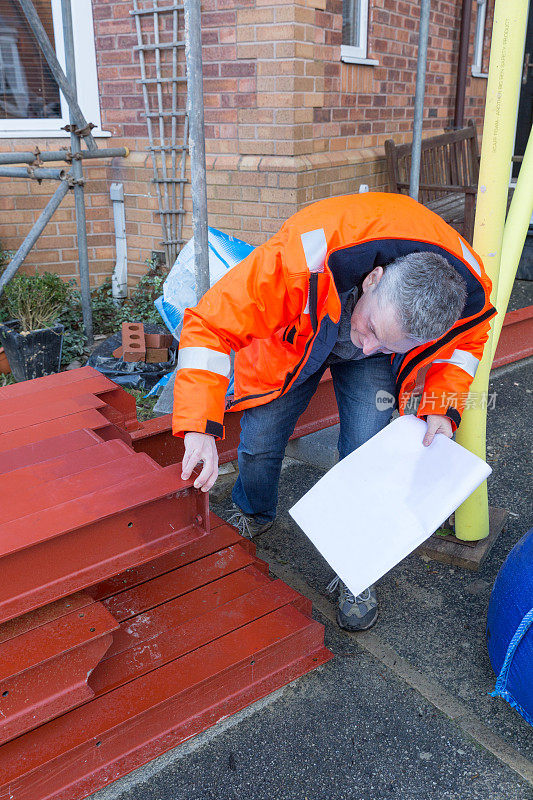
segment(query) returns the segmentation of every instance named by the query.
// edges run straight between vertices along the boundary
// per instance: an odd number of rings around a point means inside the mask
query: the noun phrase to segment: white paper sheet
[[[491,469],[485,462],[442,434],[437,434],[430,447],[424,447],[422,441],[427,429],[424,421],[411,414],[397,419],[366,443],[336,465],[305,495],[290,509],[289,513],[352,592],[357,595],[381,577],[431,535],[491,473]]]

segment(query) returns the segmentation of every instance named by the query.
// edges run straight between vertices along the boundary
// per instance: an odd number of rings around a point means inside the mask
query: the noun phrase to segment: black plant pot
[[[13,375],[17,381],[29,380],[58,372],[60,368],[64,327],[61,323],[56,326],[20,333],[21,323],[16,320],[0,323],[0,341],[6,353]]]

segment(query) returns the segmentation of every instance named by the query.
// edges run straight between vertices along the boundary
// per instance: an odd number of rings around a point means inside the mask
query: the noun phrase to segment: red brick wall
[[[265,240],[297,207],[327,195],[355,191],[362,182],[376,189],[386,189],[382,150],[386,137],[404,141],[411,137],[418,29],[419,0],[370,0],[368,57],[378,60],[378,67],[340,63],[342,0],[203,0],[202,26],[210,224],[256,243]],[[153,250],[161,250],[161,229],[145,120],[134,19],[130,0],[93,0],[93,7],[102,125],[113,137],[99,141],[100,146],[125,145],[131,149],[131,157],[85,167],[88,229],[92,283],[111,273],[114,265],[114,239],[109,184],[114,181],[124,182],[130,283],[146,270],[145,261]],[[461,0],[434,0],[431,13],[424,132],[440,131],[451,123],[453,114]],[[55,187],[3,180],[0,184],[0,239],[5,247],[16,248]],[[27,268],[53,269],[75,277],[77,268],[72,197],[68,197],[27,261]],[[469,76],[467,80],[465,119],[474,118],[481,128],[486,80]],[[35,143],[28,139],[17,142],[0,140],[1,149],[29,149]],[[56,149],[68,142],[55,139],[37,142],[42,149]],[[190,197],[187,189],[184,237],[190,236]],[[472,61],[475,20],[472,16],[469,69]],[[486,29],[491,30],[493,0],[489,0]],[[150,17],[143,19],[143,26],[152,25]],[[171,29],[161,35],[168,40]]]
[[[114,265],[115,252],[109,196],[109,171],[105,164],[94,163],[84,168],[86,179],[86,209],[88,252],[91,271],[91,280],[94,285],[111,273]],[[57,187],[57,181],[38,183],[20,179],[12,180],[2,177],[0,184],[0,239],[3,249],[16,250],[27,235],[31,227]],[[69,192],[20,269],[24,272],[32,272],[36,269],[56,272],[67,278],[77,278],[78,260],[73,194]],[[31,150],[37,142],[42,151],[56,149],[66,145],[66,140],[0,140],[1,151],[13,150]],[[99,145],[106,146],[107,140],[102,140]],[[57,166],[52,163],[45,166]]]
[[[319,0],[297,3],[254,0],[244,3],[204,0],[203,27],[206,118],[209,153],[250,155],[293,155],[380,146],[390,135],[402,141],[410,137],[412,126],[420,0],[369,0],[368,57],[379,61],[379,67],[341,63],[342,0]],[[438,0],[432,3],[425,98],[424,131],[439,131],[453,123],[458,52],[461,0]],[[481,129],[483,116],[486,79],[472,77],[468,69],[465,119],[473,118]],[[472,63],[476,12],[472,15],[469,68]],[[491,30],[493,2],[489,0],[486,31]],[[487,62],[490,37],[488,32],[485,39]]]
[[[375,146],[381,142],[375,138],[411,132],[415,84],[420,0],[369,0],[368,57],[379,61],[379,67],[340,63],[342,0],[302,0],[292,3],[282,0],[202,0],[205,123],[208,153],[224,154],[295,155],[312,152]],[[133,151],[145,148],[147,136],[141,87],[135,82],[140,76],[138,55],[134,50],[137,40],[129,1],[93,0],[101,105],[104,127],[116,136],[125,138]],[[430,131],[449,126],[453,121],[461,0],[434,0],[431,11],[425,100],[424,129]],[[482,125],[486,80],[472,77],[468,71],[465,116]],[[470,40],[469,67],[472,63],[475,16],[473,11]],[[494,0],[490,0],[485,31],[490,32]],[[485,62],[487,61],[490,33],[486,33]]]

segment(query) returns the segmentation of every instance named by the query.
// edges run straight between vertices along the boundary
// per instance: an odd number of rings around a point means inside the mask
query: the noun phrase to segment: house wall
[[[377,66],[341,63],[342,0],[202,0],[202,22],[209,223],[254,244],[263,242],[298,208],[323,197],[356,191],[362,182],[379,191],[388,189],[382,144],[387,137],[403,143],[411,138],[416,69],[419,0],[371,0],[369,12],[368,55]],[[92,0],[103,128],[113,136],[98,141],[99,146],[128,146],[130,157],[85,166],[89,253],[93,285],[111,273],[114,265],[114,237],[109,185],[113,180],[124,183],[130,284],[146,271],[145,262],[153,250],[161,251],[161,229],[143,105],[135,23],[130,13],[132,4],[123,0]],[[444,130],[453,120],[461,0],[436,0],[432,4],[423,133],[430,135]],[[0,240],[6,248],[17,248],[55,187],[2,179],[0,183]],[[66,276],[76,276],[77,266],[73,202],[68,196],[29,257],[25,269],[55,270]],[[468,71],[465,120],[474,119],[481,131],[486,80],[472,77]],[[68,140],[1,140],[0,149],[28,149],[36,143],[42,150],[67,146]],[[184,238],[191,236],[191,200],[186,187]],[[493,0],[489,0],[486,31],[491,31]],[[475,23],[472,19],[469,65],[471,61]],[[489,37],[486,33],[485,64],[488,57]]]

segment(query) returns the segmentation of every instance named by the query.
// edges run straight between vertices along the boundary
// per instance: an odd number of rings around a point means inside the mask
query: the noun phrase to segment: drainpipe
[[[457,72],[456,92],[454,118],[453,126],[456,129],[464,127],[464,118],[465,96],[468,62],[468,58],[470,27],[472,12],[472,0],[463,0],[462,4],[460,29],[459,52]]]
[[[127,297],[127,248],[125,224],[125,217],[123,184],[119,183],[112,183],[110,187],[110,195],[113,206],[116,254],[116,263],[112,277],[112,295],[114,299],[123,299]]]

